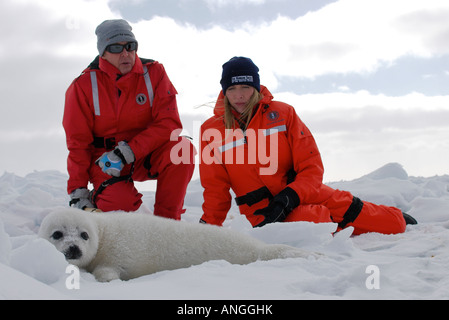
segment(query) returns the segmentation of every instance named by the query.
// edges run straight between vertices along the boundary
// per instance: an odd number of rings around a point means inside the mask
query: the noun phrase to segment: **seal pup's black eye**
[[[87,240],[89,239],[89,236],[87,232],[82,232],[80,235],[82,239]]]
[[[51,235],[51,239],[52,238],[56,240],[61,239],[63,237],[63,233],[60,231],[56,231]]]

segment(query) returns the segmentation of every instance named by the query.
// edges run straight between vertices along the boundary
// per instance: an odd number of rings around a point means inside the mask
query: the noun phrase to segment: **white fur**
[[[234,264],[246,264],[259,260],[267,260],[292,257],[306,257],[312,254],[299,249],[285,245],[268,245],[255,239],[228,229],[202,224],[194,224],[156,217],[148,214],[114,212],[116,213],[89,213],[77,209],[67,208],[49,214],[43,221],[39,231],[39,236],[48,240],[55,245],[57,249],[65,254],[68,262],[93,273],[98,281],[110,281],[116,279],[126,280],[164,270],[170,270],[188,267],[212,260],[225,260]],[[70,246],[73,252],[79,252],[77,257],[70,256]],[[54,239],[53,235],[60,236],[62,232],[60,239]]]

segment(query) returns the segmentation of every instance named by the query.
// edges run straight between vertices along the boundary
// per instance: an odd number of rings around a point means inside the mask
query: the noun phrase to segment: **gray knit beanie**
[[[120,19],[115,19],[113,20],[107,20],[103,22],[97,27],[95,32],[97,36],[97,46],[100,56],[102,56],[105,50],[108,45],[115,44],[121,42],[137,42],[136,38],[132,32],[132,28],[126,20]]]

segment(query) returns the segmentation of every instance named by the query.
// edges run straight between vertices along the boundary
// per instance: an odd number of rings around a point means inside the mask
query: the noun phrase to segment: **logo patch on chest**
[[[147,98],[145,94],[138,94],[136,97],[136,101],[139,105],[143,105],[147,102]]]
[[[276,111],[272,111],[267,114],[267,118],[272,121],[274,121],[278,119],[279,117],[279,113]]]

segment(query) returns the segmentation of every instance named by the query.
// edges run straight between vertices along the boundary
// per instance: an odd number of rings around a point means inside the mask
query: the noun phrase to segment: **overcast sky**
[[[325,165],[325,181],[347,180],[359,177],[389,162],[400,162],[411,176],[449,175],[449,34],[449,0],[153,0],[2,0],[0,4],[1,34],[0,57],[1,64],[0,109],[0,174],[7,172],[23,175],[38,170],[57,170],[66,173],[66,157],[65,136],[61,125],[65,92],[70,83],[97,56],[95,27],[105,19],[122,18],[129,20],[139,41],[139,56],[154,59],[163,63],[178,92],[178,103],[184,127],[198,141],[199,124],[212,114],[211,101],[215,100],[220,90],[221,65],[236,55],[249,56],[260,68],[261,82],[274,93],[275,99],[291,104],[315,136]]]

